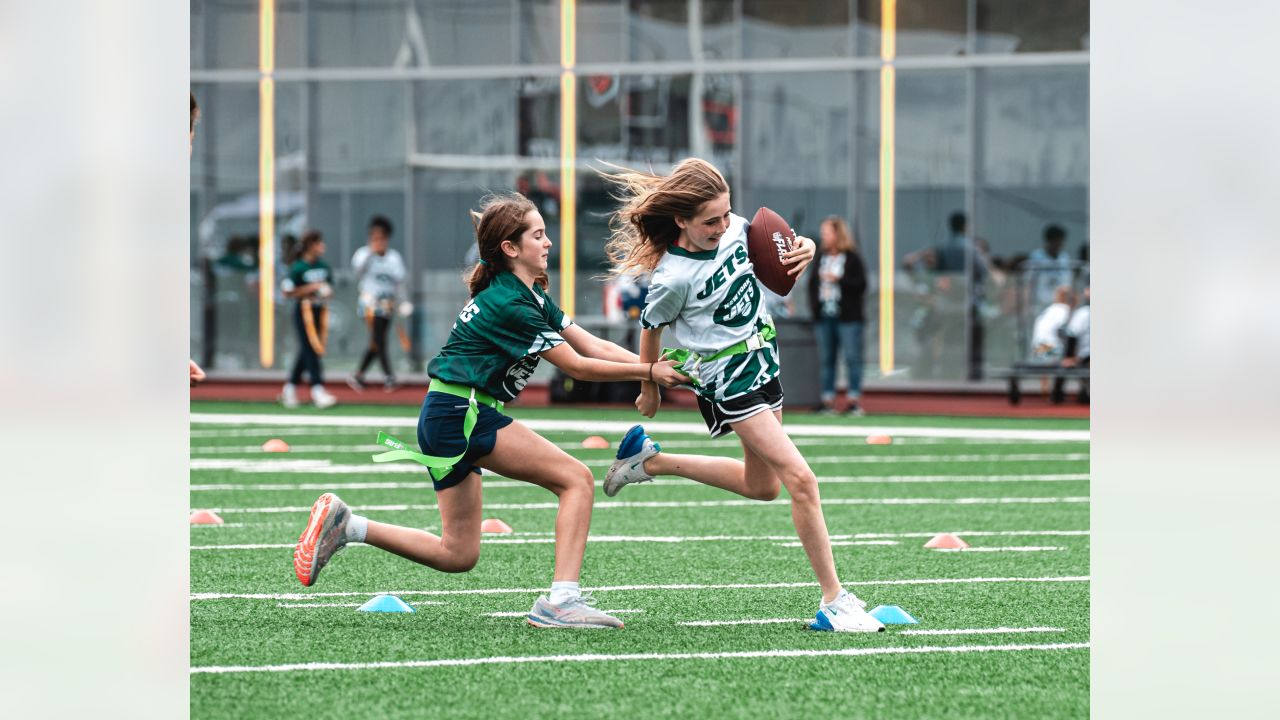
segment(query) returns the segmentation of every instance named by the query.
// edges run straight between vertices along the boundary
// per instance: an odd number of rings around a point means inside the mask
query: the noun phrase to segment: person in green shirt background
[[[327,341],[328,320],[327,301],[332,294],[333,272],[322,257],[325,251],[325,244],[320,231],[308,230],[302,237],[296,248],[296,255],[290,265],[288,277],[282,283],[282,291],[286,297],[298,299],[293,314],[299,345],[299,354],[287,382],[283,387],[280,400],[286,408],[298,407],[296,386],[301,382],[304,371],[308,374],[311,384],[311,398],[314,405],[322,409],[333,406],[337,400],[323,387],[323,371],[321,361]]]
[[[476,564],[480,550],[482,510],[481,468],[546,488],[558,496],[554,571],[550,594],[539,597],[525,619],[536,627],[622,628],[623,622],[593,607],[594,600],[580,591],[579,578],[590,524],[595,480],[586,465],[503,412],[503,404],[519,394],[543,357],[575,379],[590,381],[645,380],[669,387],[689,381],[666,360],[640,364],[638,355],[587,332],[565,315],[547,293],[547,259],[552,244],[540,214],[525,196],[511,194],[486,197],[480,213],[473,213],[480,258],[468,280],[471,298],[457,317],[447,342],[427,368],[433,379],[419,416],[418,441],[422,455],[408,450],[393,438],[380,435],[380,442],[395,449],[378,460],[407,459],[427,465],[435,487],[441,519],[441,534],[376,522],[354,514],[336,495],[327,492],[314,503],[309,521],[295,548],[294,571],[304,586],[311,586],[333,553],[350,542],[363,542],[444,572],[466,572]]]

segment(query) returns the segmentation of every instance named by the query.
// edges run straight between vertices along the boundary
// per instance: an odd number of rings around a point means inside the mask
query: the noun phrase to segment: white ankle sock
[[[841,598],[849,594],[847,590],[841,588],[841,590],[834,599],[830,602],[821,601],[820,605],[823,609],[838,602],[842,599]]]
[[[559,581],[554,581],[551,586],[551,591],[549,599],[550,603],[556,605],[562,605],[580,596],[579,582]]]
[[[364,542],[366,538],[368,525],[368,519],[362,516],[352,514],[348,520],[346,528],[345,539],[349,542]]]

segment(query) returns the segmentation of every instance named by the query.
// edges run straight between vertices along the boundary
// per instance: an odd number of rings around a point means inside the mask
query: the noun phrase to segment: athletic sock
[[[820,602],[820,608],[824,609],[839,602],[845,596],[849,595],[848,591],[842,588],[841,590],[834,599],[830,602]]]
[[[580,590],[578,582],[563,581],[554,581],[551,586],[551,590],[549,602],[554,605],[562,605],[581,596]]]
[[[368,525],[368,519],[362,516],[352,514],[348,520],[345,535],[346,542],[364,542],[366,538]]]

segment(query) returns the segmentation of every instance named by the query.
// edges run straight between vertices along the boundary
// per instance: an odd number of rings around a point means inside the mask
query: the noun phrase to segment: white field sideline
[[[695,542],[787,542],[789,546],[799,546],[793,535],[732,535],[676,536],[594,535],[587,538],[590,543],[644,543],[675,544]],[[939,532],[910,532],[906,533],[880,533],[834,534],[830,536],[833,545],[894,545],[900,543],[886,538],[930,538]],[[555,544],[554,533],[513,533],[517,537],[497,535],[482,535],[482,543],[495,545],[512,544]],[[1088,536],[1091,531],[1046,530],[1042,531],[961,531],[954,534],[970,537],[991,536]],[[273,543],[269,544],[227,544],[190,546],[191,551],[247,550],[256,549],[286,549],[295,547],[294,543]],[[363,547],[364,543],[350,543],[349,547]]]
[[[433,590],[385,590],[299,593],[219,593],[211,592],[193,593],[188,597],[192,601],[201,601],[231,599],[293,601],[303,601],[321,598],[352,597],[370,597],[381,594],[390,594],[400,596],[426,596],[430,597],[462,595],[540,594],[546,591],[546,587],[530,588],[441,589]],[[906,579],[892,580],[846,581],[844,586],[952,585],[1007,583],[1019,583],[1090,582],[1089,576],[1052,576],[1054,577],[956,578]],[[818,588],[817,581],[784,583],[681,584],[644,584],[586,587],[592,592],[637,591],[662,591],[748,589]]]
[[[266,427],[199,429],[189,431],[189,437],[198,439],[244,437],[265,439],[270,437],[299,436],[349,436],[359,439],[366,439],[371,435],[366,428],[301,427],[271,426]],[[963,444],[968,445],[1002,445],[1020,443],[1088,442],[1089,440],[970,438],[922,437],[904,437],[900,435],[893,438],[893,445]],[[709,438],[704,436],[702,440],[668,440],[660,442],[664,447],[683,448],[740,447],[740,441],[735,438]],[[845,440],[838,438],[808,437],[795,437],[792,441],[799,446],[843,445]],[[570,441],[560,441],[553,443],[565,450],[583,450],[580,442]],[[295,446],[292,452],[302,452],[302,447],[325,447],[321,446]],[[255,452],[261,452],[260,445],[248,446]],[[611,448],[616,450],[617,441],[614,437]],[[556,431],[566,433],[572,431]]]
[[[1007,546],[1003,547],[980,547],[958,548],[938,548],[932,549],[936,552],[959,552],[963,553],[976,552],[1030,552],[1053,551],[1064,551],[1068,548],[1056,546]]]
[[[850,505],[961,505],[1018,504],[1066,504],[1089,503],[1091,498],[1078,496],[1064,497],[1017,497],[939,498],[825,498],[820,501],[823,506]],[[780,499],[768,502],[753,500],[685,501],[604,501],[595,503],[592,509],[637,509],[727,507],[774,507],[790,505],[790,499]],[[310,513],[311,505],[274,507],[224,507],[208,509],[220,514]],[[438,504],[396,504],[374,505],[359,504],[351,506],[353,510],[365,512],[384,512],[438,510]],[[485,503],[485,510],[559,510],[558,502],[536,503]]]
[[[946,653],[954,654],[994,652],[1047,651],[1085,649],[1090,647],[1089,643],[1059,643],[1035,645],[985,645],[849,648],[826,650],[775,650],[703,653],[587,654],[575,655],[503,656],[404,661],[335,663],[307,663],[249,666],[217,666],[191,667],[191,674],[219,674],[232,673],[396,669],[544,663],[577,663],[657,660],[661,661],[755,659],[849,656],[896,655]]]
[[[637,543],[641,542],[667,544],[677,544],[687,542],[739,541],[774,540],[776,536],[702,537],[616,536],[589,537],[588,541],[594,543]],[[297,543],[271,543],[269,544],[224,544],[191,546],[188,550],[195,551],[251,550],[268,549],[293,549]],[[555,544],[555,537],[515,538],[481,536],[482,544],[495,545]],[[832,543],[844,546],[854,545],[865,546],[888,546],[899,545],[897,540],[849,540]],[[360,547],[366,544],[351,542],[348,547]],[[801,546],[797,541],[793,546]]]
[[[908,629],[896,632],[896,634],[909,635],[961,635],[994,634],[1035,633],[1058,633],[1065,632],[1065,628],[1043,627],[1027,627],[1017,628],[999,627],[997,628],[973,629]]]
[[[1065,632],[1064,628],[1041,627],[1009,628],[1001,627],[997,628],[945,629],[917,629],[895,630],[893,634],[912,635],[967,635],[990,634],[1045,633],[1058,633]],[[772,624],[809,624],[811,618],[767,618],[765,619],[715,620],[681,621],[676,625],[694,627],[705,627]]]
[[[945,483],[1073,482],[1090,480],[1089,475],[1084,473],[1021,475],[904,475],[882,476],[818,476],[819,484],[878,484]],[[237,491],[289,491],[300,490],[323,491],[349,490],[430,489],[434,486],[429,482],[396,482],[374,481],[363,482],[323,483],[319,482],[299,483],[266,483],[242,484],[230,483],[194,484],[189,486],[190,492]],[[528,482],[508,479],[488,479],[502,477],[486,473],[482,481],[485,489],[530,489],[538,487]],[[679,478],[658,478],[645,484],[692,487],[700,486],[696,481]]]
[[[341,465],[325,459],[291,459],[273,460],[197,458],[190,460],[189,466],[192,471],[229,470],[245,473],[370,474],[423,474],[422,468],[415,464],[380,464],[370,463]],[[1089,461],[1089,453],[1042,453],[1036,454],[934,455],[840,455],[810,456],[805,458],[809,465],[838,464],[927,464],[1029,462],[1072,462]],[[614,462],[614,458],[582,460],[587,467],[608,467]]]
[[[792,423],[785,425],[789,434],[799,436],[838,437],[864,437],[870,435],[988,439],[1088,441],[1091,436],[1088,430],[1009,429],[1003,428],[954,428],[898,426],[846,426]],[[417,417],[408,414],[401,416],[279,415],[242,413],[192,413],[189,422],[194,425],[271,426],[303,427],[322,426],[330,427],[413,428],[417,427]],[[622,435],[635,423],[627,421],[522,419],[522,423],[534,431],[543,432],[562,431]],[[705,424],[692,422],[646,422],[646,430],[654,434],[687,434],[706,437],[707,432]]]
[[[530,611],[513,611],[507,612],[498,612],[484,613],[482,617],[503,618],[526,617]],[[600,611],[612,615],[621,614],[632,614],[643,613],[644,609],[608,609]]]
[[[383,447],[371,442],[355,442],[346,444],[291,445],[288,452],[293,455],[348,453],[353,454],[381,452]],[[961,444],[967,447],[984,446],[1006,446],[1033,443],[1045,443],[1049,441],[989,440],[926,438],[904,438],[893,443],[900,446],[913,445]],[[191,455],[261,455],[265,452],[260,445],[235,446],[221,445],[192,446]],[[734,450],[742,448],[739,442],[726,443],[718,440],[707,439],[700,441],[664,440],[659,442],[664,449],[711,449]],[[792,440],[797,447],[848,448],[849,442],[848,438],[819,438],[799,437]],[[572,452],[584,450],[580,443],[560,442],[555,444],[562,449]],[[593,448],[585,450],[603,451],[616,451],[616,442],[608,448]],[[881,452],[875,449],[869,449],[864,452]],[[259,431],[259,435],[269,434]]]

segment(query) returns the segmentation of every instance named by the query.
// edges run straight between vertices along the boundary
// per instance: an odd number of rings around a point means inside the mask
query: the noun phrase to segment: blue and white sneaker
[[[623,628],[623,621],[594,608],[595,600],[587,593],[560,605],[551,604],[545,595],[539,596],[527,616],[527,624],[541,628]]]
[[[644,471],[644,462],[661,451],[660,445],[652,440],[645,432],[641,425],[634,425],[624,436],[619,446],[615,461],[607,472],[603,487],[606,495],[613,498],[623,486],[633,483],[650,481],[654,478]]]
[[[819,631],[850,632],[884,632],[886,626],[865,610],[866,603],[847,591],[843,591],[832,603],[822,606],[816,615],[816,620],[809,625],[811,629]]]

